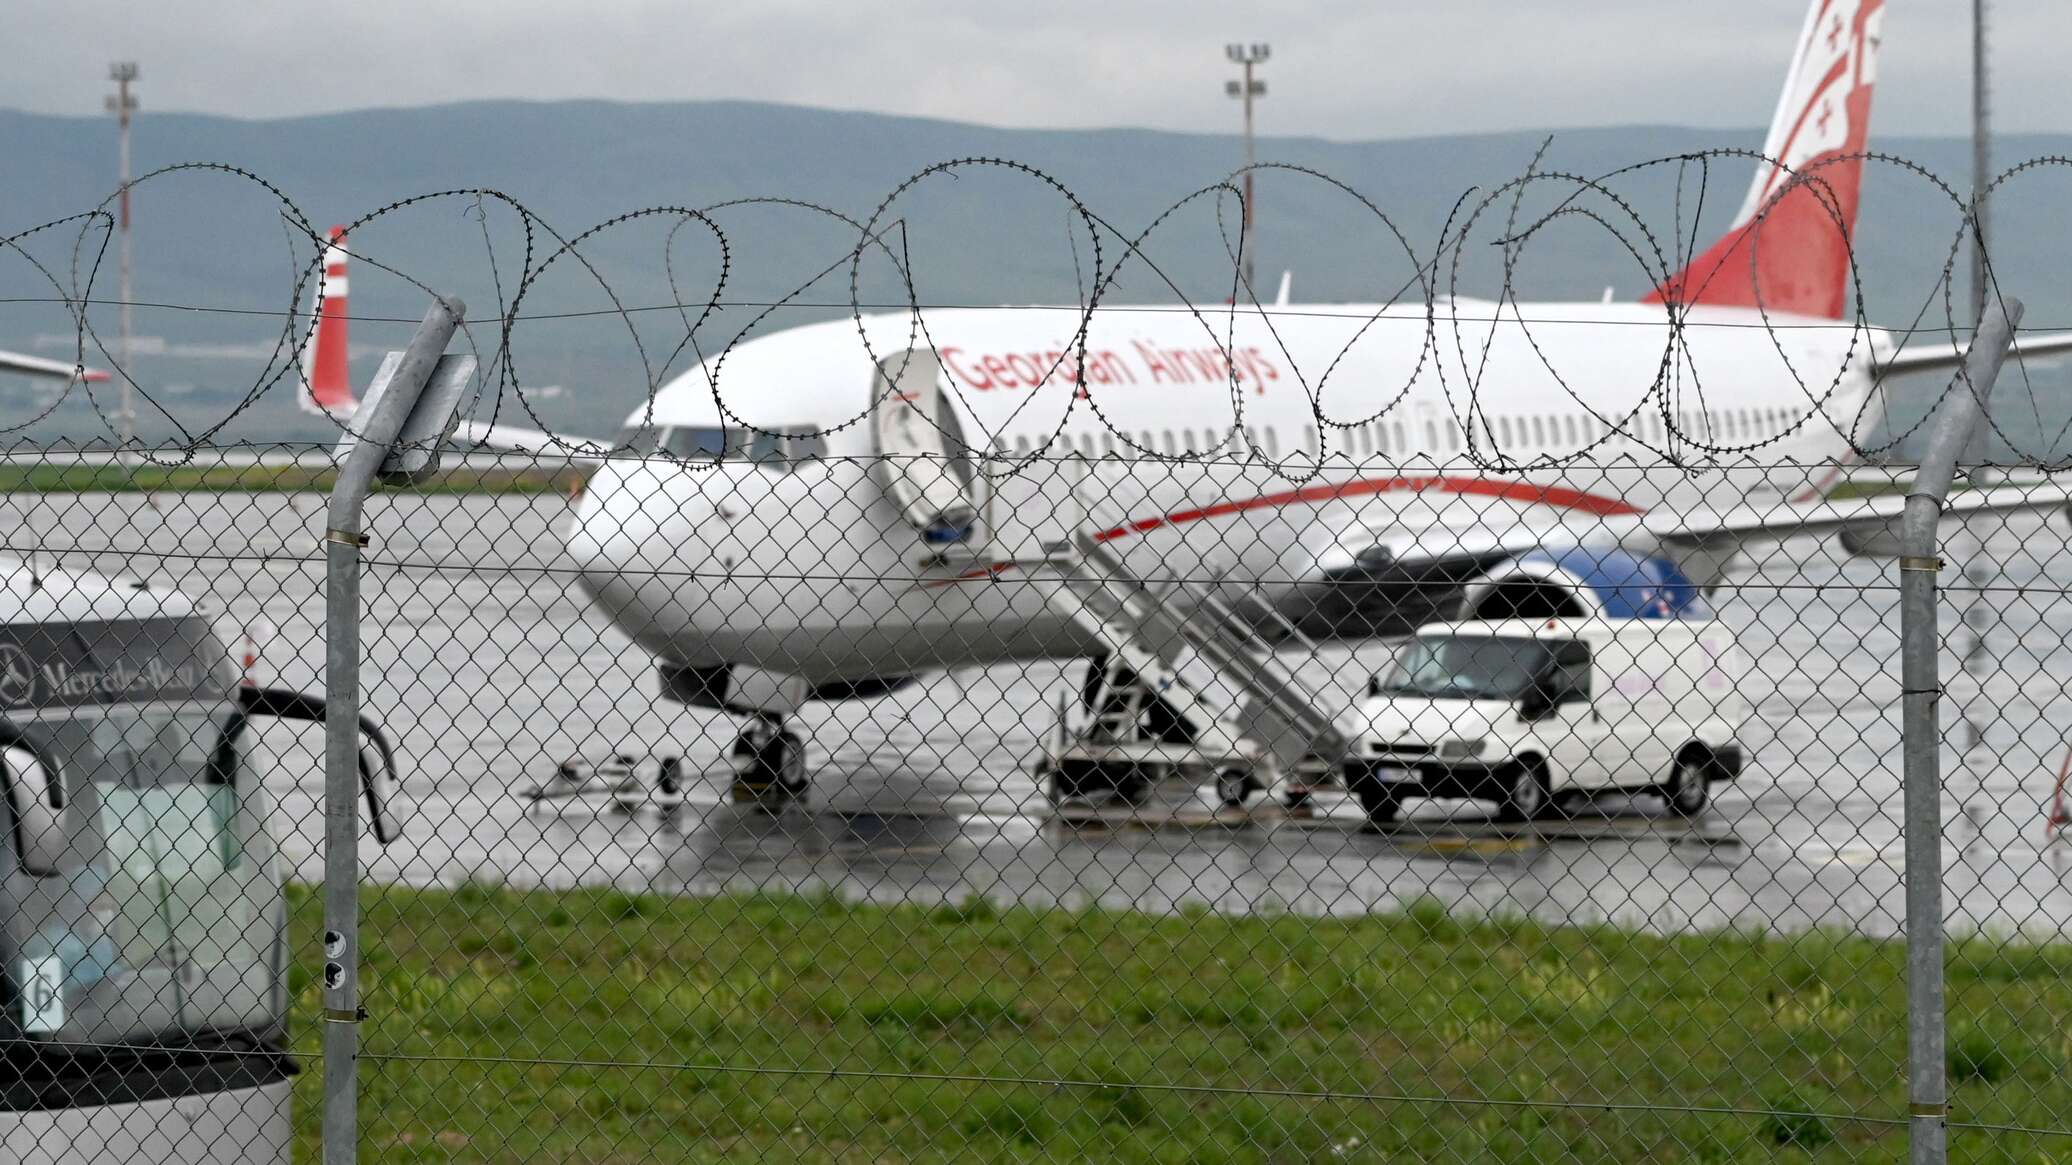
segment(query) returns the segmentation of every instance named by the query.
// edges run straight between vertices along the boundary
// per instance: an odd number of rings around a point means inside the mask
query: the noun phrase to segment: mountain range
[[[295,277],[313,253],[306,233],[391,208],[354,231],[353,316],[418,319],[429,289],[464,296],[474,318],[493,319],[520,291],[529,242],[535,269],[564,240],[623,215],[521,287],[523,320],[510,338],[513,365],[545,424],[596,435],[637,406],[653,377],[680,370],[750,326],[755,333],[846,312],[860,223],[874,217],[926,303],[994,304],[1079,301],[1097,262],[1114,277],[1105,301],[1222,303],[1231,294],[1237,201],[1214,190],[1244,155],[1238,137],[1131,129],[1042,131],[745,102],[646,104],[498,101],[274,119],[152,113],[135,124],[136,171],[207,162],[150,178],[134,190],[135,301],[134,330],[141,433],[158,436],[229,420],[224,435],[264,440],[318,437],[324,424],[293,409],[281,346],[294,343]],[[1269,298],[1286,270],[1298,302],[1373,301],[1401,294],[1452,229],[1462,241],[1437,265],[1442,288],[1487,298],[1502,288],[1503,236],[1561,206],[1590,212],[1555,216],[1513,249],[1512,287],[1524,299],[1636,298],[1677,254],[1716,236],[1742,200],[1753,162],[1716,151],[1753,150],[1761,134],[1656,126],[1392,139],[1380,124],[1372,141],[1262,136],[1257,184],[1256,285]],[[1970,169],[1968,140],[1924,137],[1874,143],[1912,166],[1873,162],[1866,176],[1857,246],[1864,310],[1880,325],[1938,324]],[[107,119],[1,111],[0,237],[97,208],[114,189],[115,133]],[[2072,237],[2060,220],[2072,172],[2047,164],[2013,179],[1991,202],[1995,271],[2001,287],[2026,299],[2032,325],[2072,329]],[[64,358],[77,326],[54,288],[81,284],[102,243],[104,220],[84,218],[19,239],[0,259],[0,346]],[[105,433],[85,400],[69,400],[25,431],[40,440]],[[408,336],[409,323],[355,323],[355,379]],[[875,253],[855,265],[854,295],[875,303],[906,299],[891,263]],[[2072,134],[2004,137],[1994,146],[2000,162],[2072,153]],[[0,384],[0,410],[29,421],[44,400],[32,385]],[[95,299],[117,298],[112,245],[93,280]],[[96,304],[86,318],[112,351],[117,309]],[[724,269],[724,308],[684,335]],[[774,198],[814,204],[847,217],[762,201],[689,216],[729,200]],[[2043,437],[2065,412],[2054,391],[2033,422]],[[1160,225],[1118,270],[1126,239]],[[496,327],[475,325],[477,345],[494,350]],[[1958,255],[1954,302],[1964,303],[1964,264]],[[940,162],[976,161],[910,180]],[[90,345],[89,364],[113,359]]]

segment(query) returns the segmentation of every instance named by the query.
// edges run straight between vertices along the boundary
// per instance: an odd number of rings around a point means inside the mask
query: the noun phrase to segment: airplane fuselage
[[[629,455],[610,459],[593,475],[566,537],[586,587],[620,628],[669,664],[746,664],[821,681],[1084,652],[1081,632],[1049,611],[1026,563],[1076,529],[1097,530],[1142,576],[1241,589],[1288,610],[1321,578],[1367,554],[1498,549],[1522,529],[1542,544],[1614,545],[1651,552],[1644,515],[1817,497],[1866,425],[1872,347],[1883,333],[1729,308],[1693,308],[1679,330],[1660,306],[1609,304],[1497,305],[1461,300],[1436,310],[1327,305],[1195,314],[1179,308],[1099,308],[1075,344],[1083,313],[1066,307],[927,311],[923,340],[906,314],[814,324],[741,343],[725,356],[716,381],[703,366],[667,386],[628,422]],[[883,457],[869,424],[878,363],[932,344],[965,457]],[[928,542],[887,491],[887,473],[954,474],[979,515],[965,540]]]

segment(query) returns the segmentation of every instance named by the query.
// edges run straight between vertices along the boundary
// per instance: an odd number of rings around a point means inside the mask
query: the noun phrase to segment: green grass
[[[271,492],[328,491],[335,477],[334,470],[272,465],[108,466],[39,464],[0,466],[0,493],[25,492],[58,493],[119,492]],[[447,493],[565,493],[586,474],[570,469],[483,469],[451,468],[412,488],[416,492]]]
[[[1614,930],[1452,917],[1424,902],[1398,915],[1326,920],[997,908],[974,899],[946,908],[856,906],[829,896],[650,897],[618,891],[514,892],[474,884],[449,893],[373,888],[366,893],[363,1159],[406,1162],[949,1161],[1283,1162],[1352,1160],[1625,1161],[1901,1160],[1905,1151],[1903,964],[1898,946],[1828,934],[1652,939]],[[1953,1120],[2044,1127],[2072,1124],[2072,1051],[2061,1031],[2072,997],[2062,949],[1981,942],[1953,944],[1950,981]],[[316,1161],[318,999],[306,944],[293,979],[301,1161]],[[2043,1160],[2072,1142],[1956,1128],[1953,1160]],[[316,901],[297,891],[295,933],[306,942],[319,932]]]

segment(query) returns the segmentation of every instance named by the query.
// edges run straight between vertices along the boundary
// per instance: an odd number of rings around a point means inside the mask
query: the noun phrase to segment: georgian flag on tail
[[[1727,234],[1645,298],[1647,302],[1760,308],[1773,313],[1841,319],[1850,289],[1850,246],[1856,218],[1883,15],[1883,0],[1817,0],[1811,5],[1761,153],[1771,161],[1762,163]]]
[[[342,422],[351,417],[358,404],[352,385],[348,362],[348,301],[347,252],[343,244],[345,227],[333,225],[323,256],[322,278],[312,287],[312,331],[303,353],[300,404],[304,411],[328,416]]]

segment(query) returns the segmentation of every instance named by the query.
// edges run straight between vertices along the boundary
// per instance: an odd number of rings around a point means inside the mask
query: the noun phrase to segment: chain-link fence
[[[1081,302],[1058,309],[924,305],[883,209],[829,273],[850,279],[852,313],[787,328],[799,303],[668,297],[678,334],[621,430],[586,440],[510,428],[522,305],[544,268],[535,254],[490,280],[493,316],[442,300],[364,395],[348,372],[344,274],[410,269],[313,230],[300,310],[238,411],[277,386],[354,428],[355,441],[255,444],[197,423],[160,447],[17,446],[0,472],[9,561],[0,575],[0,771],[7,783],[3,1144],[19,1161],[1376,1160],[1942,1159],[2055,1159],[2071,1126],[2066,860],[2067,493],[2057,481],[2045,355],[2063,347],[1988,278],[1984,326],[1886,332],[1810,310],[1716,302],[1658,251],[1660,303],[1528,305],[1507,290],[1536,218],[1513,186],[1474,209],[1501,218],[1505,295],[1485,304],[1439,290],[1465,228],[1386,305],[1104,306],[1121,264],[1156,265],[1071,199],[1090,237]],[[864,258],[891,263],[908,298],[893,311],[865,311]],[[438,467],[421,463],[458,408],[467,419]],[[653,350],[625,301],[598,316]],[[83,355],[97,306],[70,290]],[[1773,194],[1769,213],[1814,197],[1817,181]],[[546,253],[607,280],[572,241]],[[710,211],[671,211],[666,228],[711,227]]]

